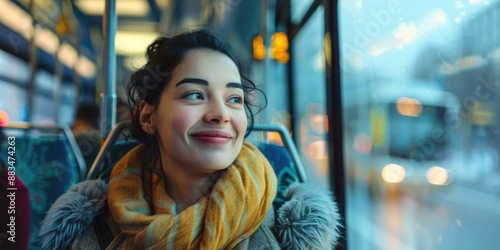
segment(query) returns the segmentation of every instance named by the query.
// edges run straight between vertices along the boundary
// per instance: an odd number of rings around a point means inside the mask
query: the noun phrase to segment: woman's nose
[[[228,114],[227,108],[224,104],[224,101],[216,100],[212,100],[209,104],[207,111],[204,118],[206,122],[216,124],[224,124],[229,123],[230,119],[229,112]]]

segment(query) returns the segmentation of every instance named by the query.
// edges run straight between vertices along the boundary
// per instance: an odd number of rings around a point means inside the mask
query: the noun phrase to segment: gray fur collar
[[[56,200],[49,210],[42,224],[39,235],[41,241],[42,249],[68,249],[76,238],[81,236],[85,232],[106,202],[107,184],[101,180],[89,180],[80,183],[74,186]]]
[[[340,235],[339,231],[341,227],[337,204],[333,201],[333,197],[330,193],[320,189],[310,184],[296,183],[288,189],[285,203],[278,209],[276,217],[277,217],[276,226],[281,249],[332,249],[338,243],[338,239]]]
[[[277,211],[275,232],[282,249],[331,249],[337,244],[341,225],[337,205],[333,200],[331,194],[309,184],[297,184],[291,186],[287,192],[286,201]],[[40,230],[40,236],[43,249],[68,249],[76,238],[80,237],[92,224],[93,220],[103,206],[106,199],[107,186],[103,180],[88,180],[74,186],[58,199],[49,210]]]

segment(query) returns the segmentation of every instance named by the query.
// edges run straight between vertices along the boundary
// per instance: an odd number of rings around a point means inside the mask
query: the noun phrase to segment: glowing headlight
[[[388,164],[383,168],[382,173],[382,177],[385,182],[392,183],[399,183],[404,180],[405,174],[405,170],[403,166],[395,164]]]
[[[439,185],[445,185],[449,184],[448,179],[449,181],[448,171],[445,169],[441,167],[437,166],[432,166],[427,172],[427,176],[426,174],[427,180],[430,184]]]

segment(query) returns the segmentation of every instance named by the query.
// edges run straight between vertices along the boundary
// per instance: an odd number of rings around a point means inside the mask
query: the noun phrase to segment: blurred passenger
[[[30,236],[30,209],[29,194],[28,190],[21,180],[16,175],[16,161],[8,158],[8,152],[14,152],[7,150],[9,141],[15,148],[15,139],[8,140],[4,133],[0,125],[0,143],[2,156],[0,159],[0,226],[0,249],[28,249],[28,245]],[[13,165],[8,164],[10,159]],[[21,157],[15,155],[11,158]]]
[[[98,128],[99,110],[95,105],[91,104],[80,104],[77,109],[74,123],[72,129],[74,135],[77,143],[85,160],[86,164],[86,171],[89,170],[98,153],[100,149],[100,142],[101,138],[99,129]]]
[[[337,240],[339,223],[336,205],[328,194],[303,184],[295,184],[288,193],[289,200],[279,209],[276,221],[272,204],[277,192],[277,179],[271,166],[258,149],[244,138],[251,130],[254,119],[249,96],[256,88],[255,84],[241,74],[240,68],[229,44],[206,30],[183,33],[171,38],[161,37],[150,45],[147,52],[148,63],[133,75],[128,90],[132,116],[131,134],[143,143],[132,150],[115,165],[108,186],[101,180],[86,181],[74,187],[54,204],[44,221],[40,235],[44,248],[83,249],[244,249],[332,249]]]

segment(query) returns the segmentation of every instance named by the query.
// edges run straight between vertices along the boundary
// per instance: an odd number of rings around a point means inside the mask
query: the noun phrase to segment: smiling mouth
[[[202,131],[204,132],[200,132],[190,135],[194,138],[199,141],[204,143],[217,145],[218,144],[225,144],[229,142],[232,138],[233,137],[229,134],[225,132],[219,131]]]

